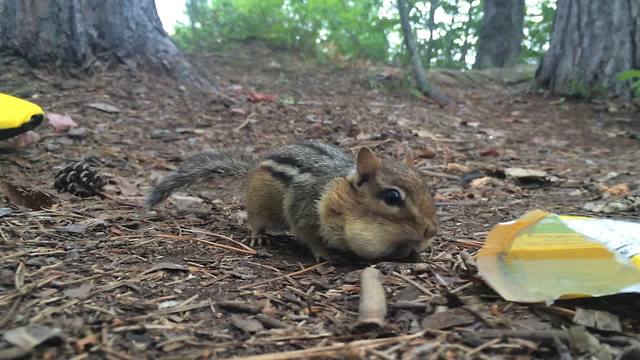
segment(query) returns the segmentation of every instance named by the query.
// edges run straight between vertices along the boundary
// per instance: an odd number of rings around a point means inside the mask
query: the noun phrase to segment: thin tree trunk
[[[203,90],[213,90],[214,86],[187,60],[164,31],[157,13],[154,0],[112,0],[108,1],[80,0],[18,0],[0,1],[0,50],[7,50],[15,52],[29,60],[32,64],[51,63],[73,66],[82,66],[98,59],[108,62],[113,61],[124,63],[131,67],[141,67],[167,73],[185,85]]]
[[[439,5],[439,0],[432,0],[428,3],[430,3],[429,15],[427,25],[429,32],[429,38],[427,46],[426,59],[426,67],[428,70],[431,66],[431,60],[433,56],[433,51],[434,43],[433,36],[435,28],[435,12]]]
[[[607,89],[620,96],[628,97],[632,96],[632,90],[628,83],[619,81],[617,77],[621,72],[631,69],[640,69],[640,1],[622,0],[603,1],[599,0],[559,0],[552,30],[550,46],[537,70],[536,81],[556,93],[589,95],[600,90]]]
[[[446,51],[446,60],[447,64],[452,64],[453,62],[453,54],[452,56],[454,42],[450,41],[447,46]],[[453,32],[454,27],[455,23],[455,15],[457,15],[459,10],[459,0],[455,0],[454,6],[456,10],[456,13],[451,16],[451,20],[448,31]]]
[[[469,40],[469,34],[472,27],[473,21],[473,12],[475,9],[473,5],[473,0],[469,0],[469,10],[467,22],[465,23],[464,34],[464,42],[462,46],[461,55],[461,61],[466,65],[466,57],[471,44]]]
[[[405,0],[397,0],[397,6],[399,11],[401,24],[403,32],[405,44],[410,55],[415,77],[420,90],[424,95],[432,97],[437,100],[446,103],[450,101],[447,98],[441,95],[431,87],[427,80],[417,48],[409,20],[409,16],[407,6]]]
[[[525,0],[484,0],[484,13],[478,41],[478,51],[475,63],[473,68],[480,69],[492,67],[506,67],[515,65],[521,52],[521,46],[523,35],[523,29],[525,10]]]

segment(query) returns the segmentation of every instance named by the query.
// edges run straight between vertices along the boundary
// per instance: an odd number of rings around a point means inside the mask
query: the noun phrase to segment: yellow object
[[[640,292],[640,223],[584,217],[558,215],[539,210],[535,210],[524,215],[518,220],[499,224],[489,233],[485,244],[476,257],[480,275],[504,298],[511,301],[526,302],[552,302],[559,299],[608,295],[627,292]]]
[[[40,125],[44,119],[44,113],[41,107],[33,103],[8,95],[0,93],[0,141],[28,131]]]

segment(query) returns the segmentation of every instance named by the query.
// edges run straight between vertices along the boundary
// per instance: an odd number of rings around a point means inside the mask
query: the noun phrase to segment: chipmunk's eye
[[[398,190],[394,189],[385,189],[383,192],[382,196],[383,200],[387,205],[392,206],[397,206],[402,204],[403,202],[402,196],[400,192]]]

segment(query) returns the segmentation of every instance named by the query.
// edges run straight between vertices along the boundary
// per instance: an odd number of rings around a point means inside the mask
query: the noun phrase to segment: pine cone
[[[66,166],[57,173],[55,177],[54,188],[59,192],[66,192],[81,197],[88,197],[98,195],[103,189],[105,182],[102,177],[98,174],[97,170],[87,163],[85,162],[78,162]]]

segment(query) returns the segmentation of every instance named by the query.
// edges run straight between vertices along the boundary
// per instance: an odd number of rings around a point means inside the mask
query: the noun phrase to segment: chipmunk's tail
[[[149,208],[153,207],[164,200],[172,193],[177,190],[201,183],[204,183],[220,177],[233,177],[244,178],[247,173],[256,165],[256,160],[248,155],[217,151],[203,152],[185,160],[178,170],[164,178],[160,183],[153,188],[147,196],[146,200],[146,204]]]

